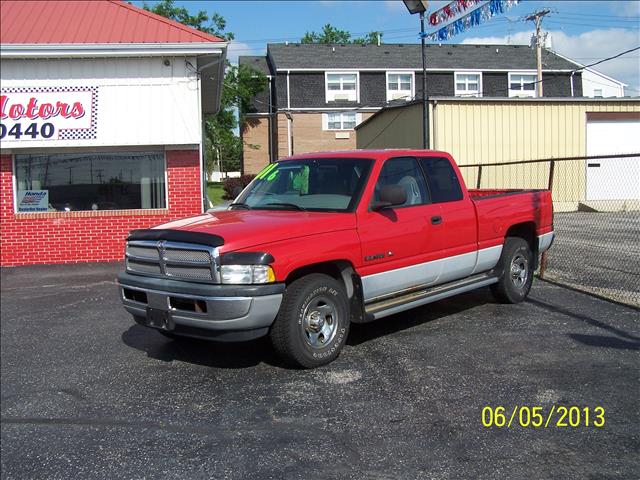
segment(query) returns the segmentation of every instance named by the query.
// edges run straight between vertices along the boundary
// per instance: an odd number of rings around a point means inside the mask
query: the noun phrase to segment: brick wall
[[[174,219],[201,213],[202,209],[198,152],[190,150],[166,152],[168,188],[168,209],[156,210],[137,210],[74,212],[14,213],[12,174],[12,160],[10,155],[0,155],[0,265],[6,266],[122,260],[124,252],[124,241],[130,230],[138,228],[147,228]]]
[[[242,130],[243,148],[243,174],[256,174],[262,170],[269,162],[269,117],[249,117]]]
[[[336,138],[336,131],[326,131],[322,130],[322,113],[295,113],[291,115],[293,119],[292,125],[293,149],[293,154],[322,151],[349,150],[356,148],[356,133],[352,130],[347,130],[339,133],[349,133],[349,138]],[[283,157],[288,155],[288,140],[287,119],[284,114],[277,114],[277,126],[278,158]],[[362,121],[366,120],[373,113],[362,113]]]

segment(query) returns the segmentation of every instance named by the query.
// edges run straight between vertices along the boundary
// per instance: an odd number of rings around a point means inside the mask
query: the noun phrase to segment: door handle
[[[431,219],[431,224],[436,225],[438,225],[442,223],[442,217],[438,215],[436,216],[432,216]]]

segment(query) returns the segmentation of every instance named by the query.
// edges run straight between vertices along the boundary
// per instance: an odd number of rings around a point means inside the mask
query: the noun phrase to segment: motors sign
[[[0,90],[0,141],[8,146],[12,144],[19,144],[35,140],[62,140],[95,139],[97,135],[97,87],[35,87],[31,88],[8,88]]]

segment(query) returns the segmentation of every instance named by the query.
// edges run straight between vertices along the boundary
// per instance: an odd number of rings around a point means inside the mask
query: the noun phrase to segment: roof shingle
[[[379,69],[383,70],[391,68],[422,69],[421,48],[419,44],[384,44],[380,45],[338,44],[268,44],[267,50],[272,59],[276,69],[287,70],[316,68],[321,69],[335,68],[340,69]],[[426,45],[427,69],[475,69],[482,70],[495,69],[499,70],[536,69],[536,58],[535,51],[524,45],[483,45],[461,44]],[[547,50],[543,50],[543,70],[574,70],[577,65]]]

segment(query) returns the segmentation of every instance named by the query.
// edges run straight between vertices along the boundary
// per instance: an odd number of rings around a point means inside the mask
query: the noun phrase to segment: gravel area
[[[556,237],[553,245],[549,252],[546,278],[632,305],[640,306],[640,212],[624,212],[606,213],[577,212],[573,213],[556,213],[554,220]]]

